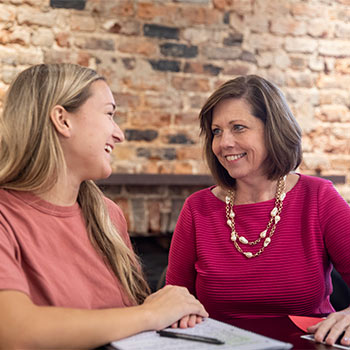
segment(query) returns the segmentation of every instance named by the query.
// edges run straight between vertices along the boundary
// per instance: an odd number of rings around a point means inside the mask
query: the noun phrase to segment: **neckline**
[[[21,200],[31,207],[36,209],[44,213],[49,214],[55,216],[73,216],[80,212],[80,207],[77,202],[70,206],[61,206],[53,204],[39,197],[31,192],[22,191],[8,190],[9,194],[10,193],[18,199]]]
[[[234,207],[241,207],[257,205],[262,205],[267,204],[272,202],[274,203],[275,202],[275,198],[272,198],[272,199],[255,203],[240,204],[236,205],[235,203]],[[302,179],[303,175],[299,173],[294,173],[299,176],[298,180],[294,186],[287,192],[286,193],[286,200],[290,193],[293,193],[295,189],[299,187],[301,185],[299,185]],[[209,187],[209,191],[212,196],[221,203],[225,204],[226,206],[225,200],[223,200],[217,197],[212,191],[213,188],[217,187],[217,185],[212,185],[214,186]]]

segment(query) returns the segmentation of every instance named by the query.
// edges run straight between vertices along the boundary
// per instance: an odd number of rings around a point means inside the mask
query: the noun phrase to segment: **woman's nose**
[[[226,132],[224,131],[220,139],[220,143],[221,147],[227,148],[228,147],[233,147],[235,144],[235,139],[231,132],[226,131]]]
[[[123,142],[125,140],[125,136],[123,132],[120,128],[118,124],[116,123],[114,123],[114,127],[113,136],[115,142],[118,143]]]

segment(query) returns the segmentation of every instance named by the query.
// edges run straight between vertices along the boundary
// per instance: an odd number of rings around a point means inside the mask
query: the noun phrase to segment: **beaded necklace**
[[[225,199],[226,201],[226,214],[227,224],[231,229],[231,240],[238,252],[239,252],[248,258],[258,257],[271,242],[271,239],[275,231],[277,223],[281,220],[280,216],[282,209],[283,205],[283,201],[286,195],[285,191],[286,185],[286,176],[284,176],[279,178],[277,185],[275,197],[275,203],[274,207],[270,213],[270,219],[265,230],[261,232],[258,238],[254,241],[249,241],[245,237],[238,234],[235,228],[235,214],[233,210],[235,196],[235,192],[230,190],[229,189],[228,194]],[[248,251],[243,251],[238,242],[244,245],[250,245],[252,246],[258,244],[263,239],[262,247],[255,253]]]

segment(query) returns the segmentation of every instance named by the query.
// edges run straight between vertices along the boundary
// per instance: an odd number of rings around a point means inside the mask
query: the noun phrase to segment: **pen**
[[[161,331],[157,331],[157,332],[160,336],[167,337],[182,339],[196,341],[220,345],[225,343],[225,342],[215,338],[208,337],[183,333],[166,331],[164,330],[159,330]]]

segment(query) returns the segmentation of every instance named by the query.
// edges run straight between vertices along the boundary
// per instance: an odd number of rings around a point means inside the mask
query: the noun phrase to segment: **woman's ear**
[[[69,113],[63,107],[59,105],[57,105],[52,108],[50,115],[51,120],[53,123],[57,132],[64,137],[69,138],[71,135],[71,126],[69,117]]]

